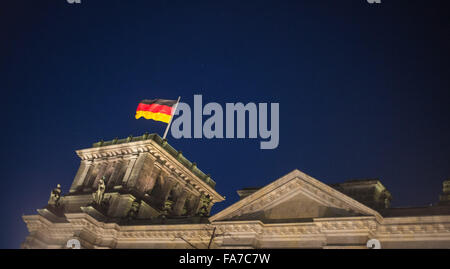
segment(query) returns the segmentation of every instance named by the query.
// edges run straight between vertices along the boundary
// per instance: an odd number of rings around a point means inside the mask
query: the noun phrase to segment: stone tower
[[[339,191],[368,206],[374,209],[382,209],[389,208],[391,203],[392,198],[391,194],[381,182],[380,180],[376,179],[358,179],[356,180],[349,180],[345,182],[341,183],[334,184],[330,185]]]
[[[92,193],[98,189],[99,182],[103,179],[105,186],[104,196],[101,202],[95,208],[109,218],[122,218],[127,216],[131,210],[137,210],[136,219],[147,219],[179,217],[207,216],[214,203],[225,199],[214,190],[215,182],[196,167],[196,163],[192,163],[156,134],[146,134],[140,137],[129,137],[125,139],[115,139],[111,141],[95,143],[92,148],[76,151],[81,159],[81,163],[68,195],[63,197],[62,204],[66,211],[72,211],[84,207],[92,202]],[[131,207],[134,202],[138,203],[135,208]]]
[[[156,224],[206,223],[212,206],[216,203],[225,199],[215,191],[215,183],[210,176],[203,173],[196,165],[185,158],[181,152],[176,150],[156,134],[145,134],[139,137],[129,137],[125,139],[115,139],[111,141],[103,141],[93,144],[93,147],[75,151],[82,161],[67,195],[62,195],[60,186],[53,190],[48,205],[42,209],[38,209],[39,215],[54,223],[71,222],[66,217],[78,213],[86,213],[95,219],[104,223],[115,223],[121,225]],[[46,235],[30,233],[22,247],[39,247],[38,242],[42,243]]]
[[[442,193],[440,196],[439,200],[439,204],[446,205],[450,205],[450,179],[443,181],[443,186]]]

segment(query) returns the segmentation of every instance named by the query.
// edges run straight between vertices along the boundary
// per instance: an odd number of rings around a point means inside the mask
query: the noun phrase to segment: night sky
[[[421,206],[437,202],[444,180],[450,177],[449,155],[450,151],[450,10],[444,1],[382,0],[381,4],[368,4],[366,0],[263,1],[83,0],[81,4],[69,4],[64,0],[9,0],[0,2],[0,76],[2,128],[1,137],[1,248],[18,248],[27,234],[22,214],[34,214],[47,203],[51,190],[60,182],[64,193],[68,191],[79,165],[75,150],[89,147],[96,141],[142,135],[146,132],[162,134],[166,125],[160,122],[133,118],[139,100],[156,98],[175,99],[180,95],[183,101],[192,105],[194,94],[203,94],[203,103],[218,102],[224,107],[227,102],[280,103],[280,145],[275,151],[259,149],[260,139],[175,139],[169,136],[167,141],[216,181],[216,190],[227,198],[213,207],[213,214],[237,201],[239,188],[266,185],[296,168],[328,184],[359,178],[379,178],[393,195],[393,206]]]

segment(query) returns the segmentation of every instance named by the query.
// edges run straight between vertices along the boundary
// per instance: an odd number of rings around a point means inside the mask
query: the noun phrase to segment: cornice
[[[155,141],[151,139],[146,140],[111,145],[100,147],[96,147],[85,149],[75,151],[82,161],[93,161],[97,159],[103,159],[113,157],[129,155],[132,158],[137,158],[140,153],[149,153],[151,156],[172,173],[183,179],[187,183],[191,185],[199,191],[210,195],[214,203],[225,200],[225,198],[216,192],[214,188],[207,182],[203,179],[199,178],[196,174],[192,172],[192,169],[196,169],[195,163],[190,170],[164,149]],[[215,182],[206,176],[206,180],[211,180],[211,184]]]
[[[115,242],[144,241],[153,242],[171,241],[179,239],[184,239],[192,241],[202,241],[210,238],[213,228],[217,228],[216,233],[224,237],[254,237],[260,240],[314,240],[324,238],[329,235],[344,235],[349,236],[358,235],[365,235],[386,241],[423,240],[427,239],[434,240],[450,240],[450,223],[427,223],[393,224],[386,225],[378,223],[374,216],[314,219],[311,223],[279,223],[265,224],[260,221],[219,221],[209,224],[147,225],[141,225],[121,226],[114,223],[101,223],[85,213],[71,213],[65,215],[70,223],[52,223],[41,216],[37,215],[23,217],[30,232],[45,232],[50,238],[64,238],[72,236],[81,231],[85,231],[93,238],[109,239]]]
[[[376,211],[364,205],[331,187],[305,174],[298,170],[294,170],[288,174],[278,179],[250,195],[244,198],[213,216],[209,218],[210,222],[226,218],[228,219],[265,208],[269,207],[275,200],[285,199],[290,195],[298,191],[302,191],[311,198],[325,205],[329,206],[358,211],[367,215],[375,216],[379,221],[383,217]]]

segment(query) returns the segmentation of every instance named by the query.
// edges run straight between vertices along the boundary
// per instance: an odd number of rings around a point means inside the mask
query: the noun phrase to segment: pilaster
[[[79,168],[75,177],[72,185],[69,191],[71,193],[75,192],[81,186],[82,186],[87,174],[89,170],[92,166],[92,161],[90,160],[82,160],[80,164]]]

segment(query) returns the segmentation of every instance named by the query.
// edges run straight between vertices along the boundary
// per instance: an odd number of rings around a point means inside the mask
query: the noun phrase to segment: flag
[[[174,108],[177,103],[177,100],[155,99],[151,100],[142,100],[138,105],[135,118],[138,119],[142,117],[146,119],[152,119],[157,121],[161,121],[167,123],[169,123],[173,113]]]

